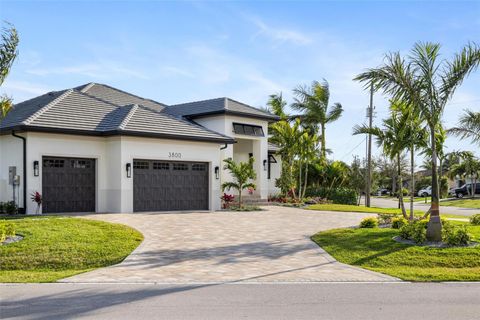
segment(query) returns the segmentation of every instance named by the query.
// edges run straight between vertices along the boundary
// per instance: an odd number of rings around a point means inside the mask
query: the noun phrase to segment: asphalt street
[[[0,285],[0,318],[5,319],[182,319],[364,319],[410,319],[434,320],[453,319],[480,319],[480,283],[402,283],[309,283],[229,284],[166,285],[154,284],[38,284]]]

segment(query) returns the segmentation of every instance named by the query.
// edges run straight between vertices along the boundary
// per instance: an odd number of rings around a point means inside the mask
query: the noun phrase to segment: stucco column
[[[255,160],[254,165],[254,169],[257,175],[256,183],[257,187],[255,194],[259,196],[262,199],[268,199],[268,187],[267,172],[264,168],[263,162],[268,159],[268,145],[267,138],[263,138],[261,139],[253,141],[253,156]]]

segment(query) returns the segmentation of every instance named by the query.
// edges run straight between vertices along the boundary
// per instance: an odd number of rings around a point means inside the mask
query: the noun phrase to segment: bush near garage
[[[339,204],[356,205],[358,200],[358,194],[356,190],[347,188],[335,188],[313,187],[308,187],[305,193],[306,197],[319,198],[326,199],[333,202],[335,204]]]

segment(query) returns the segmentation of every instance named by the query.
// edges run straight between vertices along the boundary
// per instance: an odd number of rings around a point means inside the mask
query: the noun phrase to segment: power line
[[[358,144],[350,151],[344,154],[346,155],[343,156],[338,160],[342,161],[343,159],[354,151],[362,144],[366,141],[367,137],[364,138],[366,139],[362,139],[362,141]]]

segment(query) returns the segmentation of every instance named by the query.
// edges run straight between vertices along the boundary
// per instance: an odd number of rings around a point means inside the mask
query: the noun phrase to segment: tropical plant
[[[375,90],[379,90],[397,100],[405,101],[413,106],[419,113],[420,119],[426,123],[429,127],[432,169],[432,188],[430,221],[428,225],[427,238],[432,241],[441,241],[441,224],[439,208],[439,186],[437,168],[437,157],[438,153],[436,141],[436,134],[442,119],[443,112],[447,103],[452,97],[455,91],[469,74],[477,68],[480,62],[480,48],[475,44],[469,43],[458,53],[454,57],[452,61],[439,58],[440,44],[419,42],[415,44],[409,55],[405,58],[398,52],[387,54],[383,65],[377,68],[370,69],[354,78],[365,84],[365,88],[370,89],[372,85]]]
[[[244,189],[251,188],[255,189],[256,185],[250,181],[256,179],[256,174],[253,168],[254,158],[250,156],[248,162],[242,162],[236,163],[233,159],[229,158],[224,160],[225,164],[224,169],[229,171],[234,181],[230,181],[222,183],[222,191],[227,190],[234,189],[238,191],[238,204],[241,209],[242,205],[242,192]]]
[[[315,133],[310,133],[304,130],[301,135],[297,145],[298,160],[299,176],[299,186],[298,190],[300,199],[304,199],[308,180],[308,172],[309,164],[314,160],[317,153],[317,148],[318,138]],[[302,169],[304,172],[304,176],[303,187],[302,186]],[[303,169],[304,165],[305,166],[304,170]]]
[[[281,120],[287,120],[289,117],[285,110],[287,103],[283,98],[282,92],[279,93],[270,95],[267,104],[267,110],[272,113],[280,117]]]
[[[303,112],[302,118],[304,124],[314,132],[316,132],[320,129],[319,135],[321,140],[321,156],[323,161],[326,161],[326,155],[327,151],[326,144],[326,125],[337,120],[341,117],[343,110],[341,103],[334,103],[333,106],[329,107],[329,100],[330,96],[329,85],[327,81],[323,79],[323,82],[313,81],[310,87],[306,86],[299,86],[293,90],[295,97],[296,95],[295,102],[291,105],[295,109]]]
[[[297,154],[297,148],[302,132],[300,129],[300,120],[296,119],[293,123],[285,120],[278,121],[271,126],[272,135],[270,141],[275,144],[280,148],[279,153],[282,159],[281,177],[277,181],[277,185],[281,190],[283,194],[287,194],[288,192],[292,192],[293,196],[296,197],[295,187],[294,166],[294,161]]]
[[[469,138],[476,144],[480,145],[480,112],[475,112],[467,109],[460,117],[457,126],[449,129],[447,132],[458,137],[462,139]]]
[[[353,135],[362,134],[370,134],[375,136],[378,146],[383,146],[383,151],[391,160],[396,160],[397,164],[398,186],[398,190],[402,190],[403,186],[401,160],[402,155],[405,149],[409,147],[410,140],[408,134],[411,133],[407,130],[409,119],[407,115],[402,113],[392,107],[390,110],[390,117],[384,120],[383,121],[383,129],[376,127],[370,127],[366,125],[359,126],[355,126],[353,130]],[[403,199],[403,192],[399,192],[399,199],[400,205],[404,218],[408,219],[406,212]]]
[[[0,53],[0,86],[2,85],[5,79],[9,73],[12,65],[14,61],[18,54],[17,48],[19,41],[18,35],[16,29],[12,25],[7,23],[7,27],[3,29],[1,34]],[[12,99],[5,95],[0,96],[0,120],[2,120],[12,108]]]
[[[473,198],[475,195],[475,188],[477,180],[480,174],[480,161],[474,157],[473,153],[467,151],[463,153],[461,158],[462,160],[460,163],[453,165],[448,173],[450,178],[454,179],[458,176],[461,177],[470,178],[473,184],[471,188],[467,188],[467,190]]]
[[[37,204],[36,213],[37,214],[39,214],[39,211],[42,204],[42,198],[41,194],[37,191],[31,194],[31,200]]]

